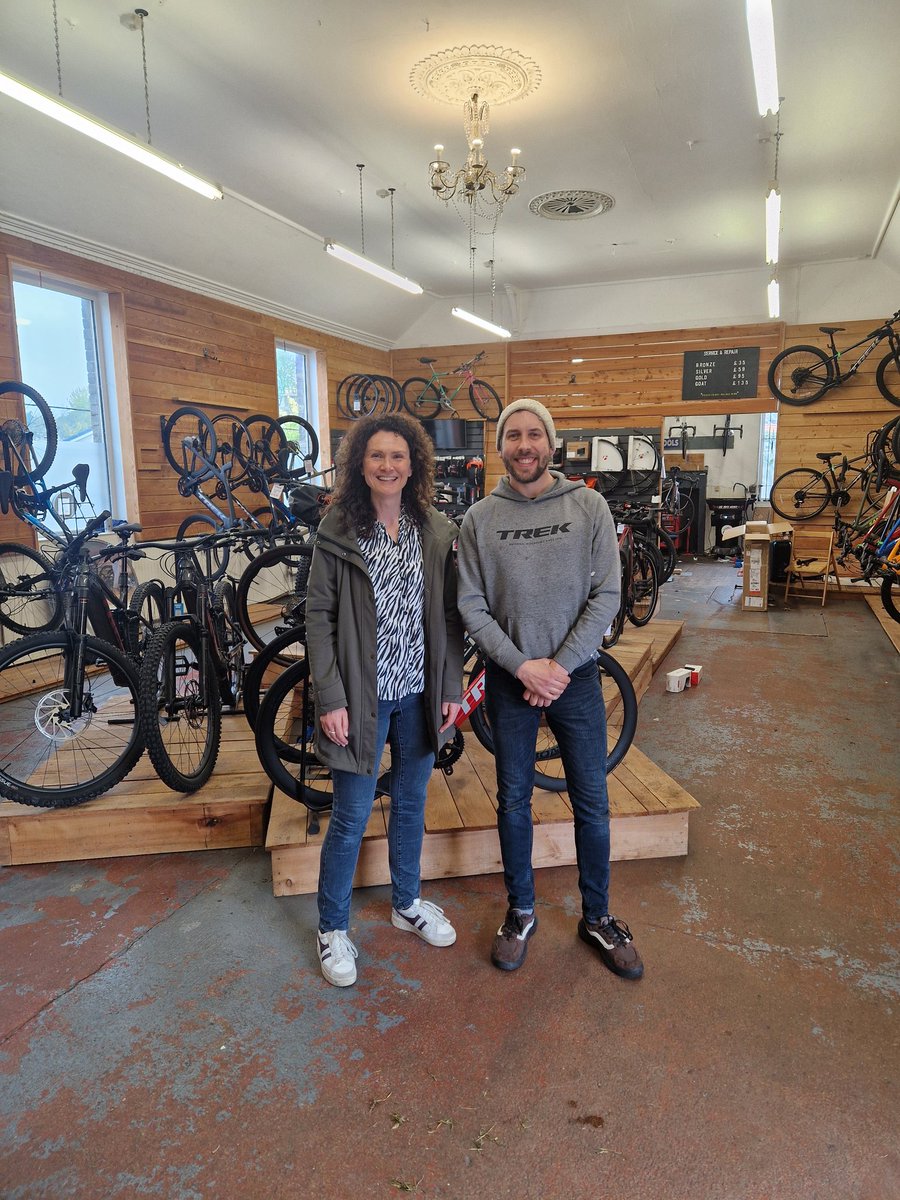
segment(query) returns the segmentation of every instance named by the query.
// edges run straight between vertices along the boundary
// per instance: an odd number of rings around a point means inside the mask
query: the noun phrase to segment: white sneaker
[[[358,956],[358,951],[349,938],[346,930],[336,930],[325,932],[319,931],[317,935],[317,949],[322,974],[329,983],[339,987],[349,986],[355,983],[357,978],[357,969],[354,961]]]
[[[445,947],[454,943],[456,939],[456,931],[444,915],[442,909],[430,902],[422,902],[417,898],[406,912],[392,908],[391,923],[395,928],[413,932],[432,946]]]

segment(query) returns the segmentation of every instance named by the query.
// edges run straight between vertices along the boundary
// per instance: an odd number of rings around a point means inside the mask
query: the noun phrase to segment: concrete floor
[[[499,877],[471,877],[426,886],[459,930],[455,947],[437,950],[390,928],[388,889],[372,888],[356,895],[353,935],[360,949],[358,986],[340,991],[323,983],[314,957],[314,898],[273,899],[266,853],[240,850],[0,870],[0,1193],[5,1199],[162,1197],[166,1200],[421,1196],[572,1200],[895,1200],[900,1194],[896,1120],[898,963],[895,860],[900,659],[864,602],[795,605],[789,612],[743,615],[733,599],[731,566],[689,562],[665,590],[663,615],[688,622],[667,666],[703,663],[701,688],[668,696],[660,673],[642,704],[638,745],[698,798],[687,858],[613,864],[613,911],[629,923],[647,965],[644,980],[630,984],[607,973],[575,935],[578,902],[574,867],[538,873],[540,927],[523,970],[511,976],[492,969],[486,953],[505,906]]]

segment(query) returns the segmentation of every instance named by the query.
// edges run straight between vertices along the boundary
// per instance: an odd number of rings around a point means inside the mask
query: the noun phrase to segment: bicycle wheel
[[[139,700],[140,717],[149,756],[160,778],[168,787],[181,792],[193,792],[209,779],[218,755],[221,732],[221,702],[213,660],[194,622],[170,621],[155,632],[146,647],[140,671]]]
[[[630,583],[627,592],[626,616],[631,623],[638,627],[642,627],[649,623],[655,613],[659,596],[659,588],[656,564],[652,556],[646,548],[635,542]]]
[[[831,494],[829,485],[823,473],[805,468],[798,468],[784,473],[775,480],[769,498],[769,502],[774,511],[786,520],[809,520],[821,513],[827,506]]]
[[[820,398],[834,381],[835,374],[831,357],[815,346],[802,345],[785,349],[772,360],[768,371],[767,380],[770,391],[779,400],[789,405],[805,406]]]
[[[610,649],[618,642],[624,629],[626,618],[626,606],[624,592],[616,614],[613,619],[608,629],[602,638],[602,648],[606,650]]]
[[[675,542],[668,531],[659,526],[655,529],[654,534],[656,538],[662,566],[659,575],[659,580],[660,587],[671,578],[677,563],[678,554]]]
[[[131,594],[128,606],[130,617],[128,631],[129,651],[132,656],[139,660],[150,637],[164,623],[166,603],[163,585],[157,581],[153,580],[138,585]]]
[[[597,485],[602,494],[614,491],[622,482],[625,476],[626,464],[619,443],[611,439],[600,438],[602,455],[597,474]]]
[[[35,389],[17,381],[2,381],[0,385],[0,397],[7,395],[18,395],[23,397],[23,420],[16,416],[5,419],[0,426],[3,435],[0,439],[4,446],[4,458],[3,469],[10,470],[17,481],[25,481],[29,474],[35,479],[43,477],[53,462],[58,444],[58,433],[55,419],[48,403]],[[12,444],[8,449],[6,441]],[[0,410],[8,406],[0,405]]]
[[[433,382],[419,377],[412,377],[404,382],[402,389],[402,403],[407,412],[419,419],[431,419],[437,416],[441,410],[441,395]]]
[[[55,579],[53,564],[41,554],[31,548],[14,543],[1,543],[0,548],[0,624],[16,633],[24,635],[52,630],[59,626],[63,613],[63,603]]]
[[[483,380],[476,378],[469,387],[469,398],[474,408],[482,418],[490,422],[497,422],[502,412],[502,404],[499,395],[492,385]]]
[[[212,464],[216,463],[217,441],[212,422],[204,412],[191,406],[183,406],[173,412],[164,426],[162,436],[164,453],[168,461],[179,476],[197,481],[207,478],[212,474]]]
[[[607,774],[611,773],[622,760],[633,742],[637,724],[638,703],[634,689],[626,670],[611,655],[599,649],[597,663],[607,716]],[[566,784],[563,766],[556,739],[542,715],[536,744],[534,786],[556,792],[565,790]],[[478,740],[490,753],[494,753],[493,738],[483,702],[469,714],[471,727]],[[470,673],[470,681],[482,669],[483,661],[479,655]]]
[[[196,514],[182,520],[176,533],[176,540],[190,542],[223,532],[223,526],[210,515]],[[226,541],[210,547],[208,551],[200,555],[201,562],[205,562],[205,554],[209,555],[211,571],[210,582],[217,580],[225,573],[230,557],[230,547]]]
[[[900,579],[894,576],[887,576],[882,579],[881,596],[883,606],[888,615],[896,622],[900,622]]]
[[[60,808],[72,806],[100,795],[125,777],[141,757],[144,745],[138,714],[138,679],[134,665],[116,648],[89,635],[81,639],[65,631],[33,634],[0,650],[0,722],[3,728],[3,753],[0,759],[0,793],[9,800],[40,807]],[[80,713],[73,716],[73,701],[77,696]],[[83,656],[80,672],[76,660]]]
[[[314,749],[315,715],[307,661],[303,660],[296,663],[281,674],[268,690],[260,706],[255,728],[256,748],[263,767],[270,779],[279,789],[316,813],[332,808],[332,780],[330,770],[319,762]],[[290,752],[290,758],[282,754],[281,747],[286,745]]]
[[[257,650],[261,650],[286,628],[303,624],[307,584],[313,548],[307,544],[291,544],[277,547],[253,560],[241,576],[237,590],[237,611],[240,624],[246,637]]]
[[[297,478],[307,474],[314,468],[319,456],[319,441],[315,430],[312,425],[298,416],[285,415],[278,418],[276,424],[281,431],[284,447],[279,458],[280,474],[287,478]]]
[[[287,630],[275,638],[262,650],[258,652],[246,671],[244,679],[244,713],[249,725],[254,729],[262,700],[267,689],[284,668],[305,659],[305,626],[299,626]]]
[[[900,407],[900,363],[894,353],[892,351],[881,360],[876,369],[876,383],[880,392],[891,404]]]

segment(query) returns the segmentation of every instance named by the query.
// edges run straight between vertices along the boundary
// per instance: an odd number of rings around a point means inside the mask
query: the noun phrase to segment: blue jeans
[[[435,759],[429,735],[423,695],[417,692],[395,701],[378,701],[375,772],[371,775],[360,775],[340,770],[333,770],[333,808],[321,851],[318,896],[320,930],[348,929],[352,886],[362,840],[373,806],[381,754],[387,741],[391,748],[390,807],[388,830],[389,865],[392,883],[392,903],[395,908],[408,908],[419,897],[421,849],[424,831],[424,815],[427,787]]]
[[[565,692],[547,708],[532,707],[523,698],[523,684],[493,662],[487,663],[485,697],[486,710],[493,736],[498,786],[498,828],[509,906],[526,910],[534,907],[535,893],[532,860],[533,831],[531,806],[538,725],[543,714],[558,743],[574,815],[574,836],[584,919],[594,922],[608,913],[610,837],[606,771],[606,718],[597,664],[592,660],[573,671]]]

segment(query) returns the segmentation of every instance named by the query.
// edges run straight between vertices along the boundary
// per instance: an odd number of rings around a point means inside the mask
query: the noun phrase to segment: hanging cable
[[[63,96],[59,34],[57,4],[57,0],[52,0],[53,21],[55,45],[58,86],[58,95],[62,98]]]
[[[388,189],[390,197],[391,229],[391,269],[395,271],[395,245],[394,222],[394,196],[395,188],[392,187]]]
[[[147,137],[147,144],[152,145],[148,75],[145,35],[144,20],[149,14],[147,10],[139,8],[134,10],[135,14],[138,18],[141,37],[143,72]]]
[[[365,258],[365,237],[364,220],[363,197],[363,182],[362,173],[366,164],[357,163],[356,165],[359,172],[359,188],[360,210],[361,234],[361,253]]]

